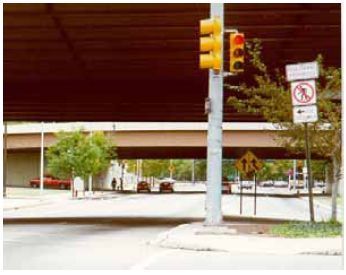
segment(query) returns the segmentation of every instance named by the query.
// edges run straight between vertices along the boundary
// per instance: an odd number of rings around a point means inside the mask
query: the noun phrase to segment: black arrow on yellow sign
[[[246,167],[247,161],[246,159],[242,159],[242,161],[241,161],[243,166],[243,170],[246,171]]]

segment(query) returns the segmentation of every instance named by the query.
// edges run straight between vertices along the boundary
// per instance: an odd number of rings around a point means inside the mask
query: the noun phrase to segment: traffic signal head
[[[244,51],[245,45],[245,41],[244,34],[242,33],[231,33],[230,36],[230,72],[235,73],[243,72],[244,70],[244,61],[245,49]]]
[[[205,35],[200,38],[200,51],[202,52],[200,55],[200,69],[213,69],[217,71],[221,71],[221,54],[222,44],[221,29],[222,31],[221,20],[218,18],[214,18],[210,19],[200,20],[200,35]]]

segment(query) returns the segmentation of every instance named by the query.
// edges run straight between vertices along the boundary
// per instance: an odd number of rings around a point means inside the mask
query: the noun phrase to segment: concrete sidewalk
[[[91,197],[84,196],[80,196],[77,198],[72,198],[71,192],[57,193],[49,193],[49,191],[42,194],[43,195],[37,194],[34,195],[30,194],[9,194],[7,197],[3,198],[3,211],[15,210],[40,206],[47,205],[58,202],[64,202],[74,200],[85,200],[90,199],[94,200],[105,199],[109,199],[114,198],[120,196],[119,194],[112,192],[105,192],[97,191],[93,192]]]
[[[215,227],[205,226],[201,223],[192,223],[178,226],[160,235],[154,240],[150,241],[148,244],[166,248],[182,249],[200,251],[218,251],[243,254],[269,254],[282,255],[305,254],[334,255],[342,255],[342,237],[326,238],[286,238],[273,236],[259,232],[254,228],[255,232],[239,233],[236,225],[228,224]],[[265,232],[269,228],[264,228]]]

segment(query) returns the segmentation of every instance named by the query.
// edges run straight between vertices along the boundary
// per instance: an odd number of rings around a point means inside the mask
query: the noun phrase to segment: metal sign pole
[[[44,183],[44,122],[41,122],[41,144],[40,161],[40,191],[41,195],[43,193]]]
[[[312,183],[311,163],[311,157],[310,144],[308,128],[308,123],[304,123],[305,137],[306,158],[307,159],[308,185],[309,201],[310,221],[313,222],[315,221],[314,214],[313,202]]]
[[[256,174],[258,173],[255,173],[254,176],[254,185],[255,183],[254,189],[255,187],[254,192],[255,192],[254,195],[254,215],[256,215],[257,201],[257,179]]]
[[[208,115],[208,126],[207,149],[207,181],[206,204],[206,216],[205,223],[208,225],[219,225],[222,221],[221,202],[222,198],[221,193],[222,167],[222,132],[223,110],[223,39],[221,39],[221,54],[220,58],[221,62],[221,69],[218,73],[211,69],[209,71],[209,94],[211,109]],[[223,31],[224,22],[224,4],[220,3],[210,3],[210,18],[218,17],[221,22],[221,28]],[[224,37],[222,32],[220,37]]]
[[[4,121],[4,129],[3,146],[3,197],[6,197],[6,191],[7,173],[7,137],[7,121]]]
[[[240,174],[240,216],[242,213],[242,177]]]

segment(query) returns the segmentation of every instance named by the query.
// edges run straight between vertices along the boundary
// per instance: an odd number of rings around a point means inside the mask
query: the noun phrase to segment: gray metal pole
[[[305,138],[306,156],[307,161],[308,179],[308,185],[309,201],[310,221],[313,222],[315,221],[314,214],[313,199],[313,195],[312,184],[313,184],[312,180],[311,161],[311,157],[310,144],[308,127],[307,123],[304,123],[305,134]]]
[[[295,181],[297,181],[296,177],[297,173],[297,162],[294,158],[293,163],[293,180],[294,184],[293,185],[293,189],[296,190],[297,182]]]
[[[170,160],[170,179],[174,178],[173,177],[173,169],[172,171],[173,163],[171,158]]]
[[[44,185],[44,122],[41,122],[41,141],[40,164],[40,191],[41,195],[43,193]]]
[[[7,173],[7,122],[4,122],[4,130],[3,147],[3,197],[6,197]]]
[[[208,120],[207,163],[207,181],[206,204],[206,215],[205,224],[210,225],[216,225],[222,222],[221,202],[222,198],[221,193],[222,165],[222,132],[223,110],[223,37],[224,15],[224,5],[221,3],[210,3],[210,18],[219,17],[221,22],[222,29],[221,38],[222,36],[221,49],[221,69],[219,73],[215,73],[213,70],[209,70],[209,96],[211,104],[211,110],[208,115]]]
[[[193,159],[192,162],[192,180],[191,178],[193,185],[195,182],[195,159]]]

